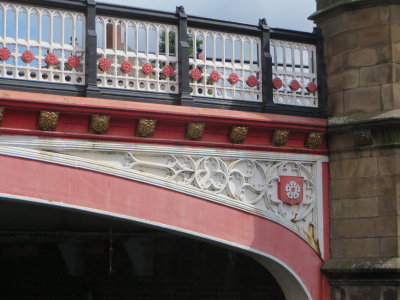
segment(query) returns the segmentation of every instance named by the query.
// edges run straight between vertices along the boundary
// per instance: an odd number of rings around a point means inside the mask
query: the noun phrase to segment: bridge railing
[[[46,0],[40,1],[16,0],[0,4],[0,87],[45,92],[182,105],[297,114],[324,115],[325,109],[323,72],[323,66],[317,58],[321,51],[320,40],[316,34],[269,28],[263,19],[258,26],[187,16],[183,8],[179,7],[175,13],[169,13],[98,3],[93,0]]]

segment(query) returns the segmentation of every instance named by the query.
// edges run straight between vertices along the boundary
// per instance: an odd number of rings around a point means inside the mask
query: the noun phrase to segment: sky
[[[270,27],[288,29],[311,32],[314,26],[313,22],[306,20],[315,10],[316,5],[314,0],[99,0],[97,2],[110,3],[138,7],[165,11],[170,12],[175,12],[176,6],[184,5],[186,14],[196,16],[205,17],[255,25],[257,25],[260,18],[266,18],[267,22]]]

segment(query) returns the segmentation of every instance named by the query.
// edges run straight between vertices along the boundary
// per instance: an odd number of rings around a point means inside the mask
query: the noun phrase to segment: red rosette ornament
[[[317,85],[313,82],[309,82],[306,88],[308,92],[313,93],[315,93],[318,89]]]
[[[290,87],[292,91],[297,91],[300,87],[300,85],[298,81],[296,80],[292,80],[289,86]]]
[[[35,58],[35,56],[33,52],[29,50],[25,50],[21,56],[21,58],[23,62],[28,64],[28,63],[32,62]]]
[[[3,48],[0,48],[0,60],[4,61],[8,60],[11,56],[11,53],[9,49],[5,47],[1,47]]]
[[[221,75],[216,71],[212,71],[210,74],[209,78],[215,83],[219,81],[221,79]]]
[[[234,73],[233,73],[229,75],[228,80],[230,84],[235,85],[240,80],[238,74]]]
[[[120,68],[123,73],[128,73],[133,69],[133,65],[132,63],[128,61],[125,61],[121,63]]]
[[[105,58],[101,58],[98,62],[98,69],[102,71],[108,71],[111,67],[111,61],[107,58],[103,57]]]
[[[58,61],[58,59],[57,55],[53,53],[50,53],[46,55],[45,60],[46,64],[49,66],[55,65]]]
[[[145,63],[142,67],[142,71],[145,75],[149,75],[153,73],[154,70],[151,64],[149,63]]]
[[[246,82],[246,84],[250,87],[254,87],[258,85],[259,83],[258,79],[254,76],[249,76]]]
[[[80,58],[78,56],[74,55],[73,55],[68,58],[68,65],[72,67],[73,68],[77,68],[81,65]]]
[[[174,68],[170,65],[165,65],[162,69],[162,74],[166,77],[173,77],[175,73],[175,72]]]
[[[274,88],[278,90],[278,89],[282,88],[283,84],[281,79],[279,78],[275,78],[272,80],[273,86]]]
[[[201,70],[197,68],[193,68],[190,72],[190,76],[193,80],[197,81],[201,79],[202,77],[202,72]]]

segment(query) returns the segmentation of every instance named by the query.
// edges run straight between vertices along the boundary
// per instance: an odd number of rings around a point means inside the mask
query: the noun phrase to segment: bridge
[[[27,1],[0,2],[0,106],[1,116],[0,139],[0,226],[2,262],[9,275],[3,276],[0,295],[6,298],[15,293],[21,297],[33,293],[28,282],[31,277],[40,278],[36,291],[43,299],[54,294],[57,286],[64,299],[106,299],[105,285],[122,299],[135,296],[150,299],[166,298],[167,293],[173,299],[243,299],[330,299],[329,285],[320,268],[329,257],[328,166],[326,84],[320,32],[307,33],[271,28],[262,19],[257,26],[189,16],[181,6],[171,13],[97,3],[91,0]],[[27,264],[41,270],[33,274],[25,269]],[[182,260],[193,270],[185,274]],[[144,291],[132,282],[139,282],[148,288]],[[129,271],[132,283],[122,275]]]

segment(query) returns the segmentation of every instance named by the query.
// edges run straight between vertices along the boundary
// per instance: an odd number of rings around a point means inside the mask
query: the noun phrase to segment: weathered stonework
[[[204,134],[206,124],[201,122],[191,122],[189,123],[188,123],[186,135],[187,139],[192,140],[201,140]]]
[[[374,0],[345,1],[317,0],[317,11],[312,17],[322,31],[324,39],[324,50],[327,74],[328,98],[330,112],[328,142],[330,149],[330,215],[331,257],[322,269],[328,275],[332,288],[332,300],[382,299],[386,300],[400,299],[400,280],[398,276],[400,269],[400,241],[399,236],[400,218],[400,81],[398,61],[400,56],[398,42],[400,38],[400,1]]]
[[[139,137],[143,137],[145,138],[152,137],[156,129],[157,124],[157,120],[149,119],[140,119],[137,126],[136,135]]]
[[[247,136],[248,131],[248,127],[244,126],[235,126],[231,128],[229,140],[231,140],[229,141],[236,144],[240,144],[244,142]]]
[[[273,141],[271,141],[274,146],[284,146],[287,142],[290,134],[290,130],[286,129],[276,129],[273,131],[272,140]]]
[[[58,123],[59,116],[59,112],[43,111],[42,110],[39,114],[38,122],[38,126],[37,124],[39,130],[48,131],[55,131]]]
[[[109,123],[111,118],[111,116],[103,115],[92,115],[91,118],[90,128],[89,129],[90,133],[99,134],[103,134],[107,131],[109,127]]]

